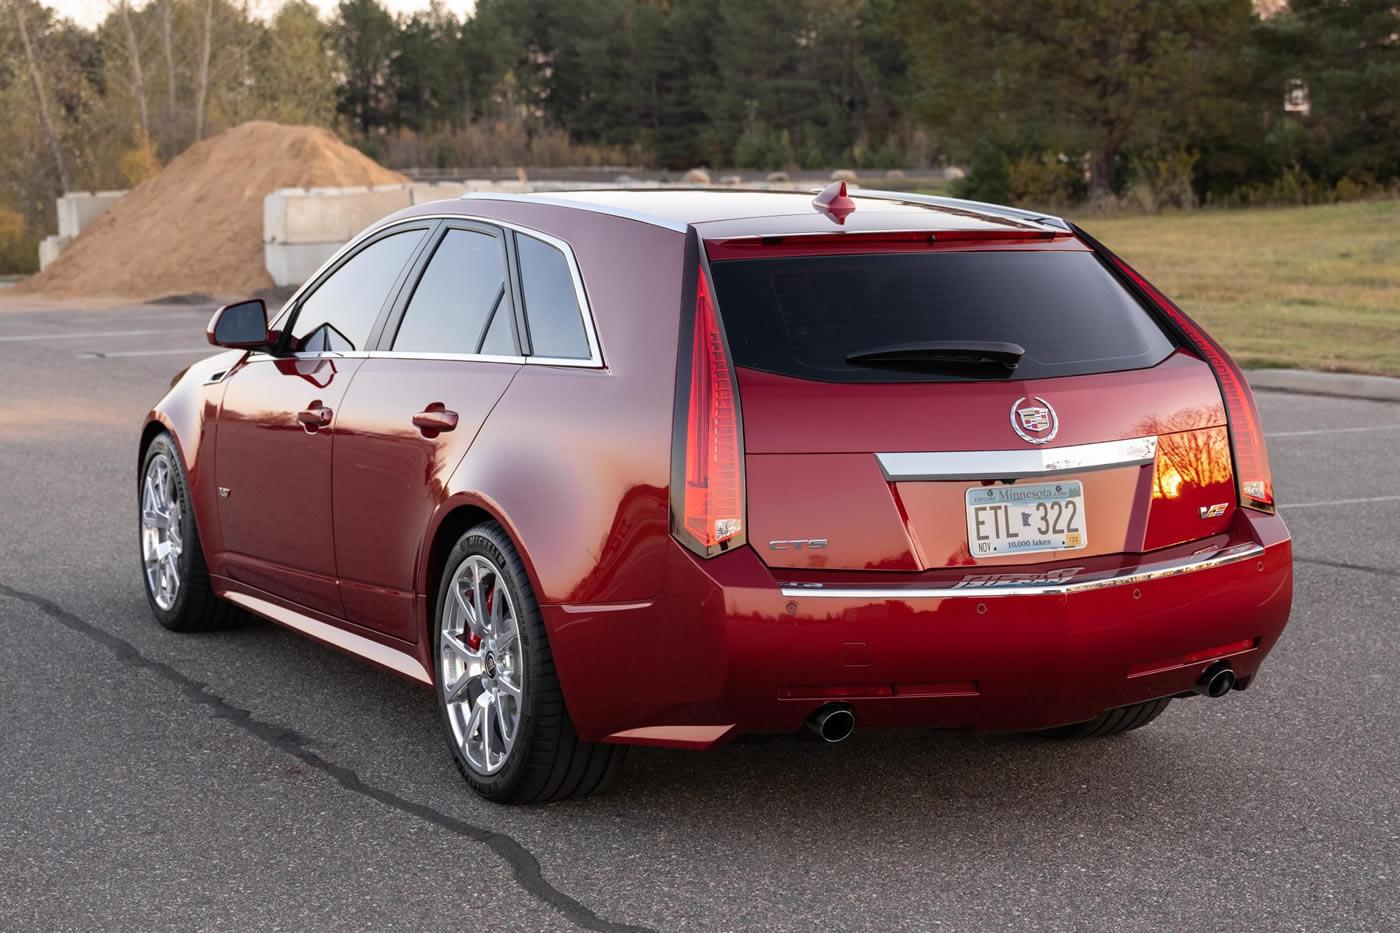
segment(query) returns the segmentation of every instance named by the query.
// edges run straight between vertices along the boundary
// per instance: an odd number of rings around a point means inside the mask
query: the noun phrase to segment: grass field
[[[1400,376],[1400,200],[1313,207],[1209,211],[1154,216],[1073,218],[1085,229],[1128,261],[1199,321],[1246,367],[1294,367]]]

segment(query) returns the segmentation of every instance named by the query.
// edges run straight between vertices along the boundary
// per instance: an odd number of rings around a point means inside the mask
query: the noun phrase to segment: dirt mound
[[[183,293],[241,296],[273,285],[263,263],[263,203],[265,195],[278,188],[393,184],[407,181],[403,176],[384,168],[323,129],[258,122],[248,122],[189,148],[156,176],[138,186],[95,221],[50,265],[15,290],[64,297],[111,295],[145,298]]]

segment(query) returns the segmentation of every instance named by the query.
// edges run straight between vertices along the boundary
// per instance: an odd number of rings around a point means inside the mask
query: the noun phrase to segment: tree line
[[[19,217],[26,241],[48,230],[58,191],[133,185],[198,139],[251,118],[325,125],[391,166],[459,168],[487,165],[631,164],[677,170],[698,166],[767,170],[850,168],[868,171],[958,163],[970,170],[959,191],[972,196],[1046,203],[1127,199],[1144,206],[1322,200],[1386,188],[1400,178],[1400,8],[1391,0],[1292,0],[1265,17],[1246,0],[485,0],[464,20],[437,5],[396,18],[375,0],[345,0],[325,19],[305,0],[290,0],[265,20],[230,0],[114,0],[104,20],[91,30],[61,18],[39,0],[4,0],[7,15],[0,17],[0,208]]]

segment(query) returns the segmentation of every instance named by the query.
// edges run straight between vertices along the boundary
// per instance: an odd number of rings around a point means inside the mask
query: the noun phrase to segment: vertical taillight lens
[[[1241,371],[1227,352],[1176,305],[1117,256],[1085,237],[1099,251],[1105,255],[1150,298],[1194,351],[1210,365],[1217,379],[1225,405],[1233,451],[1233,459],[1240,506],[1270,513],[1275,511],[1271,475],[1261,422],[1253,396]]]
[[[702,556],[710,556],[743,541],[743,504],[742,445],[737,397],[731,363],[703,267],[698,272],[689,357],[688,387],[685,407],[684,472],[679,489],[673,489],[673,520],[679,525],[676,536]]]

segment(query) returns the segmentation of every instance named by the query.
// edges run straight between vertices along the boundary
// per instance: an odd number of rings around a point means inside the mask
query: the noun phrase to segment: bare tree
[[[175,136],[176,102],[176,83],[173,52],[172,31],[171,0],[162,0],[161,7],[163,38],[163,45],[167,82],[167,99],[164,130],[163,134],[167,158],[174,154],[178,143]]]
[[[209,70],[213,13],[214,5],[213,0],[206,0],[203,32],[200,43],[200,56],[197,88],[196,93],[194,142],[202,141],[209,81]]]
[[[50,118],[46,97],[32,46],[29,39],[23,14],[19,0],[11,0],[21,40],[26,56],[31,83],[35,94],[43,130],[50,149],[62,191],[66,193],[69,187],[68,177],[59,142]]]
[[[126,0],[120,0],[119,8],[124,27],[132,71],[132,86],[137,105],[140,128],[145,140],[149,140],[149,120],[143,74],[135,32],[131,22],[129,4]]]

